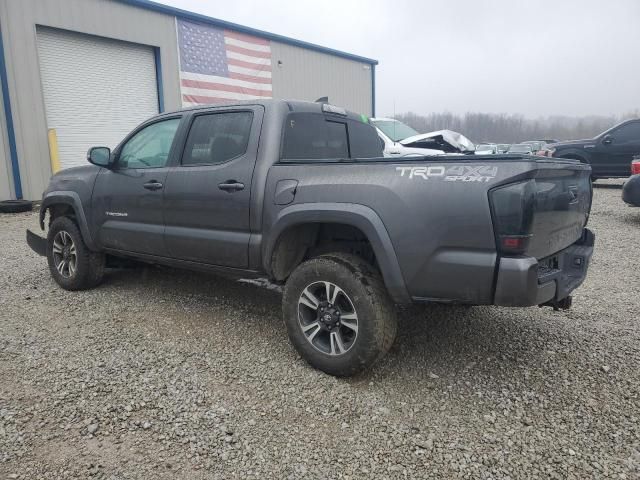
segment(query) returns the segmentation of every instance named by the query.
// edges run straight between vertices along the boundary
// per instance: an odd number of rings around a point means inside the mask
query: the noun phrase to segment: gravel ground
[[[399,336],[390,354],[371,372],[350,380],[336,379],[309,368],[289,346],[281,318],[279,294],[268,289],[187,272],[152,267],[112,272],[100,288],[75,294],[58,289],[48,274],[45,260],[30,251],[23,240],[25,227],[36,227],[36,214],[2,215],[0,223],[0,478],[293,478],[573,478],[640,478],[640,325],[638,321],[640,273],[640,209],[627,208],[620,200],[620,182],[602,182],[596,189],[590,226],[597,234],[597,247],[587,282],[576,292],[573,310],[441,307],[413,308],[400,311]]]

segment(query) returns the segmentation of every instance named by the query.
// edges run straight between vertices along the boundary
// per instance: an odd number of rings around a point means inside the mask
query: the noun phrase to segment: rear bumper
[[[640,207],[640,174],[630,177],[624,184],[622,191],[622,197],[623,201],[630,205]]]
[[[554,304],[568,297],[572,291],[579,287],[584,281],[593,251],[595,236],[591,231],[585,228],[581,239],[569,247],[550,257],[540,260],[529,257],[504,257],[500,259],[498,270],[494,301],[494,305],[507,306],[530,306],[547,304]]]

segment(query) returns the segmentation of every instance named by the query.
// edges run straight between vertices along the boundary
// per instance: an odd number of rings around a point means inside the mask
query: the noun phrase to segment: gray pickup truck
[[[47,212],[49,220],[47,239],[27,231],[27,242],[36,252],[47,256],[50,272],[62,289],[77,290],[97,286],[111,257],[123,257],[170,266],[228,274],[235,277],[266,277],[284,286],[283,316],[292,344],[310,364],[332,375],[347,376],[366,368],[388,351],[396,334],[395,304],[438,302],[521,307],[539,305],[568,309],[572,291],[583,282],[593,250],[594,236],[586,227],[591,205],[590,167],[573,160],[513,155],[384,158],[378,136],[366,118],[332,105],[293,101],[269,100],[189,109],[160,115],[138,126],[112,153],[107,147],[92,147],[87,155],[91,165],[65,170],[53,176],[41,202],[40,223],[44,231]]]

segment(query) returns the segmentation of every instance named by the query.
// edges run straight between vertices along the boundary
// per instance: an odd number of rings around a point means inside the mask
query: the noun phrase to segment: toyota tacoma
[[[385,158],[375,130],[366,118],[329,104],[276,100],[268,100],[193,108],[159,115],[140,125],[114,149],[93,146],[88,153],[89,165],[64,170],[53,176],[41,202],[40,225],[47,238],[27,231],[27,241],[33,250],[47,257],[52,278],[64,289],[79,290],[99,285],[109,259],[121,257],[182,268],[215,272],[236,277],[265,277],[283,286],[283,315],[291,343],[311,365],[333,375],[350,376],[371,365],[389,350],[396,334],[396,304],[436,302],[521,307],[544,305],[568,309],[572,291],[583,282],[593,250],[594,236],[586,227],[591,205],[590,167],[577,161],[521,155],[463,155]]]

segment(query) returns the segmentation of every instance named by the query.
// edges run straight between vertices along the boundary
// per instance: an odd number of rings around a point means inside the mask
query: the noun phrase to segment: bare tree
[[[411,126],[419,132],[428,132],[444,129],[448,129],[460,132],[475,142],[515,143],[529,140],[544,139],[568,140],[586,138],[591,138],[626,119],[640,117],[640,111],[635,111],[619,116],[589,116],[583,117],[553,116],[530,119],[518,114],[498,114],[470,112],[463,115],[458,115],[447,112],[422,115],[411,112],[396,115],[397,119]]]

